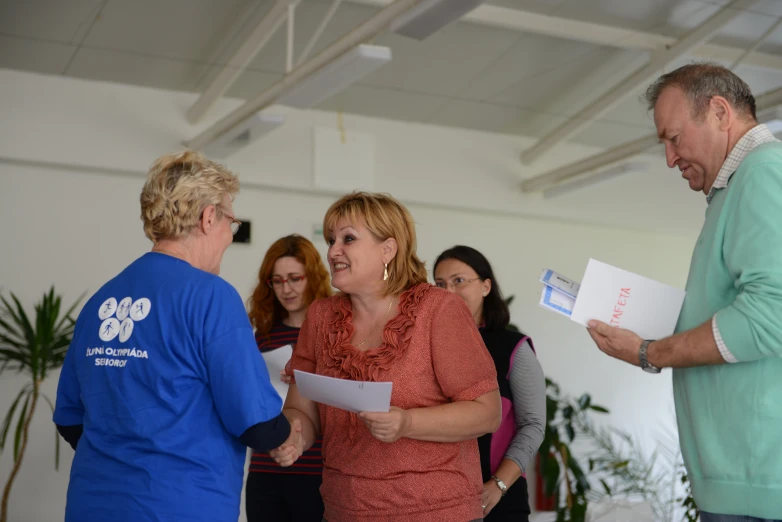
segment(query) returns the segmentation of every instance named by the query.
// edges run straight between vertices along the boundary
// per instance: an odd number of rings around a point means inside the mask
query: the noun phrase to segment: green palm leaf
[[[27,395],[21,413],[18,419],[15,435],[14,442],[14,462],[18,461],[19,455],[19,450],[22,438],[23,430],[25,422],[27,418],[27,412],[32,395],[31,393]]]
[[[4,331],[4,335],[9,343],[16,345],[21,345],[24,343],[24,339],[21,333],[17,329],[12,322],[7,321],[0,316],[0,330]]]
[[[62,299],[52,286],[33,307],[34,315],[28,316],[19,298],[10,292],[10,298],[0,295],[0,376],[5,371],[27,372],[31,381],[23,387],[6,413],[0,434],[0,452],[4,449],[11,426],[16,419],[14,442],[14,460],[18,458],[19,445],[34,388],[44,380],[50,371],[61,367],[63,363],[72,339],[75,323],[72,315],[85,294],[81,296],[62,314]],[[59,438],[57,438],[56,452],[59,456]],[[50,399],[46,399],[53,411],[54,406]]]
[[[4,450],[12,424],[16,422],[14,433],[14,464],[2,494],[2,506],[0,510],[0,520],[6,520],[7,500],[28,446],[30,421],[35,413],[41,386],[49,371],[61,367],[72,339],[75,323],[71,315],[80,301],[81,297],[62,315],[62,300],[52,286],[34,306],[34,315],[29,317],[17,296],[10,292],[10,300],[0,294],[0,375],[7,370],[14,370],[28,374],[30,381],[22,387],[6,414],[0,435],[0,452]],[[55,429],[55,469],[59,468],[60,443],[58,434]],[[43,395],[53,412],[55,406],[50,399]],[[17,415],[21,403],[21,412]]]
[[[11,296],[16,306],[16,310],[14,312],[9,306],[9,311],[15,319],[20,328],[24,338],[29,344],[34,344],[35,340],[35,332],[33,327],[29,320],[19,299],[11,292]]]
[[[6,414],[6,417],[3,423],[2,434],[0,437],[0,451],[4,449],[8,432],[12,422],[14,414],[22,397],[27,393],[29,393],[30,384],[29,384],[22,388]]]

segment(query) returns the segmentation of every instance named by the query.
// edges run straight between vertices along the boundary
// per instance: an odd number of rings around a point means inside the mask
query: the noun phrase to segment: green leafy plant
[[[31,320],[17,296],[10,292],[10,301],[0,295],[0,376],[6,371],[28,374],[29,380],[21,389],[12,403],[5,417],[0,434],[0,451],[4,450],[11,440],[9,436],[15,418],[17,423],[13,429],[13,449],[14,465],[4,489],[0,509],[0,522],[7,522],[8,499],[15,479],[20,469],[28,443],[30,424],[41,396],[54,411],[54,405],[50,398],[40,391],[41,385],[51,371],[61,367],[71,341],[75,322],[71,316],[81,297],[68,310],[61,314],[61,297],[51,288],[34,307],[34,315]],[[55,430],[55,470],[59,464],[59,438]]]
[[[595,411],[605,413],[605,408],[592,406],[588,395],[582,395],[578,401],[562,397],[556,384],[550,382],[547,400],[556,401],[558,412],[553,417],[561,419],[555,428],[560,436],[559,442],[551,434],[552,446],[560,445],[563,431],[571,443],[578,434],[582,440],[580,451],[581,459],[574,458],[568,446],[566,454],[568,465],[564,480],[560,479],[554,493],[564,491],[564,504],[557,503],[558,520],[583,521],[588,503],[602,501],[607,497],[646,502],[651,508],[656,520],[670,522],[676,521],[677,509],[685,511],[678,521],[697,522],[699,513],[691,494],[689,482],[675,437],[669,437],[669,444],[658,443],[650,455],[645,449],[645,444],[627,432],[613,427],[599,426],[592,422],[591,413]],[[564,457],[559,457],[560,475]],[[550,410],[555,406],[549,402]],[[548,477],[553,483],[554,477]]]
[[[594,489],[590,500],[596,501],[606,496],[645,501],[652,509],[656,520],[672,522],[675,505],[677,460],[679,456],[678,451],[672,452],[660,444],[649,456],[644,450],[640,441],[625,431],[609,427],[596,428],[592,425],[582,426],[582,431],[592,439],[595,448],[589,459],[590,478],[599,481],[602,486],[602,491]]]
[[[557,522],[581,522],[585,520],[588,501],[587,493],[592,489],[587,475],[571,450],[571,445],[585,424],[588,412],[608,413],[607,408],[592,403],[590,395],[585,393],[575,400],[563,394],[558,384],[546,377],[546,426],[543,441],[539,449],[540,469],[545,497],[554,497]]]
[[[691,488],[678,446],[678,441],[672,438],[668,444],[658,443],[650,455],[644,449],[645,445],[625,431],[610,427],[596,427],[591,424],[578,426],[580,430],[591,439],[594,449],[589,458],[589,477],[593,482],[598,482],[603,486],[590,492],[590,501],[597,501],[605,497],[624,498],[631,500],[642,500],[651,507],[656,520],[670,522],[677,520],[695,522],[699,521],[699,512],[691,493]],[[680,518],[676,519],[678,510],[683,512]]]

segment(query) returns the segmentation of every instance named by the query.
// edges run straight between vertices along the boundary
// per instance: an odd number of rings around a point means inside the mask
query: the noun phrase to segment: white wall
[[[621,218],[622,228],[522,215],[512,204],[519,204],[515,166],[521,146],[519,138],[361,118],[348,118],[348,127],[376,135],[376,189],[390,192],[408,203],[418,225],[420,255],[430,265],[440,250],[461,242],[482,250],[493,263],[505,294],[515,294],[512,319],[534,338],[545,373],[574,395],[586,391],[599,403],[611,408],[610,422],[652,440],[659,426],[672,426],[670,375],[652,376],[612,360],[599,353],[582,327],[537,307],[539,271],[546,266],[579,279],[590,256],[674,285],[683,286],[694,239],[692,224],[680,235],[634,231]],[[174,149],[198,130],[186,124],[181,114],[192,95],[0,71],[0,113],[7,115],[0,130],[0,245],[0,289],[15,291],[28,305],[53,283],[69,303],[84,291],[92,292],[150,246],[142,233],[137,200],[143,180],[138,175],[159,154]],[[231,246],[224,259],[223,276],[247,298],[265,248],[276,238],[295,231],[309,237],[334,197],[312,189],[311,126],[334,124],[334,114],[293,112],[288,125],[227,162],[247,185],[235,203],[236,216],[253,222],[253,244]],[[54,429],[45,404],[35,418],[27,456],[11,497],[10,521],[61,521],[72,450],[65,448],[60,472],[53,472]],[[4,413],[23,381],[6,373],[0,379],[0,413]],[[7,451],[0,459],[0,484],[4,483],[11,466],[11,454]],[[591,151],[583,149],[565,150],[557,159],[563,163]],[[97,173],[85,173],[47,163],[89,166]],[[618,192],[603,195],[607,201],[621,201],[627,194],[621,186]],[[55,374],[43,387],[52,398],[56,391]],[[589,200],[580,202],[586,209],[599,204]]]

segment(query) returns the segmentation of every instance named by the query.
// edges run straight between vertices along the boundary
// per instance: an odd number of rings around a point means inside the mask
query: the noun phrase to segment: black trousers
[[[313,475],[274,473],[251,472],[248,477],[246,487],[246,509],[248,522],[321,522],[324,511],[323,502],[319,490],[322,480],[321,475]]]

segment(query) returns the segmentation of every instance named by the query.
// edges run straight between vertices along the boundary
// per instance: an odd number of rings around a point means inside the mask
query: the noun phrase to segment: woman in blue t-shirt
[[[54,418],[60,432],[75,450],[65,507],[65,522],[111,521],[116,522],[212,522],[238,519],[247,445],[265,452],[296,439],[300,429],[280,414],[282,402],[273,388],[254,341],[252,328],[237,290],[218,276],[223,255],[241,224],[235,217],[232,200],[239,190],[239,181],[230,171],[193,151],[161,157],[151,167],[140,197],[143,230],[153,244],[152,251],[138,258],[92,296],[80,313],[59,380]]]

